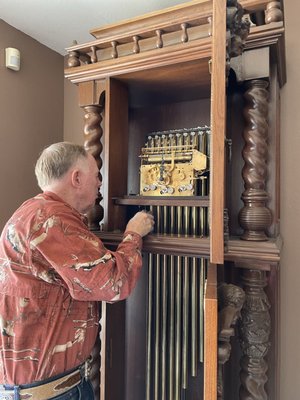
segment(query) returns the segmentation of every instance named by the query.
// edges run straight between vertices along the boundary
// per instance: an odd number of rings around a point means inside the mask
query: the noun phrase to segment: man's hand
[[[154,224],[154,218],[152,214],[148,212],[144,211],[143,211],[136,213],[132,219],[130,219],[126,227],[125,231],[129,231],[137,233],[142,237],[146,235],[153,230]]]

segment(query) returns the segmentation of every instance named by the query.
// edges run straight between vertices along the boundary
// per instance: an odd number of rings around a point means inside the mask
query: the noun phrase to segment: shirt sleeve
[[[141,249],[142,245],[142,238],[134,232],[125,232],[122,241],[115,252],[106,249],[101,240],[88,229],[79,217],[66,213],[60,213],[50,217],[32,231],[29,241],[31,252],[32,264],[45,264],[45,262],[53,268],[53,274],[55,281],[68,287],[70,294],[74,299],[81,300],[103,301],[114,302],[127,298],[134,288],[140,275],[142,263]]]

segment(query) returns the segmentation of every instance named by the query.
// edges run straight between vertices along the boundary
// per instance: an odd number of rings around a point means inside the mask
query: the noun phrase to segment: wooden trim
[[[65,77],[71,80],[71,82],[76,83],[94,79],[102,79],[109,76],[123,75],[129,73],[151,69],[190,61],[199,60],[200,63],[209,58],[211,54],[211,37],[194,40],[184,44],[179,44],[157,50],[157,49],[147,51],[147,52],[125,56],[112,60],[106,60],[91,64],[87,64],[74,68],[67,68],[65,71]]]
[[[107,347],[106,342],[107,337],[106,336],[106,322],[107,316],[106,312],[107,308],[106,306],[106,302],[102,302],[100,307],[101,307],[100,329],[99,335],[100,339],[101,346],[100,351],[100,384],[99,388],[100,392],[100,399],[105,399],[106,387],[106,362],[107,364],[106,355],[106,351]]]
[[[200,21],[206,21],[207,17],[211,15],[212,5],[212,0],[195,0],[180,5],[145,14],[141,16],[121,21],[118,23],[108,25],[90,30],[90,33],[97,38],[100,38],[104,40],[117,40],[125,36],[130,37],[152,31],[153,32],[158,29],[162,29],[164,30],[171,26],[177,26],[184,22],[190,22],[196,20],[198,25]]]
[[[194,207],[192,206],[199,207],[209,207],[209,198],[206,196],[201,197],[193,196],[169,196],[164,197],[154,196],[124,196],[121,198],[117,198],[113,199],[115,204],[122,205],[130,205],[147,206],[151,205],[168,206],[187,206]]]
[[[271,53],[271,57],[275,60],[278,67],[279,79],[279,83],[281,88],[286,82],[286,59],[285,54],[284,31],[284,27],[283,22],[274,22],[269,24],[255,27],[252,27],[245,46],[245,50],[255,48],[266,47],[270,47]]]
[[[116,80],[107,78],[107,87],[105,101],[105,119],[104,144],[103,186],[107,194],[103,199],[104,215],[104,229],[111,231],[125,228],[125,218],[126,210],[115,205],[112,199],[123,195],[127,189],[127,170],[119,167],[124,166],[128,164],[128,94],[126,86]]]
[[[255,265],[260,266],[259,269],[269,270],[271,264],[277,264],[280,260],[281,241],[280,237],[275,240],[271,240],[259,243],[248,241],[243,241],[238,238],[229,240],[226,246],[225,256],[225,260],[239,263],[239,267],[242,267],[243,263],[250,263],[255,270]],[[166,254],[184,256],[188,255],[191,256],[208,258],[210,254],[209,238],[207,237],[177,236],[152,234],[147,236],[143,240],[143,251],[158,254]],[[123,233],[105,232],[94,232],[104,243],[109,248],[115,249],[122,240]]]
[[[218,312],[217,297],[217,268],[215,264],[209,264],[208,268],[204,304],[204,400],[217,400],[217,334],[218,330],[217,323]]]
[[[245,11],[246,12],[255,12],[265,10],[267,5],[270,1],[271,0],[239,0],[239,2]]]
[[[223,264],[224,258],[224,159],[226,104],[226,80],[225,76],[226,72],[226,20],[223,15],[226,15],[226,2],[219,0],[214,2],[213,22],[212,61],[211,90],[211,163],[210,167],[211,175],[210,200],[211,204],[210,209],[210,240],[211,252],[210,259],[212,263],[219,264]]]

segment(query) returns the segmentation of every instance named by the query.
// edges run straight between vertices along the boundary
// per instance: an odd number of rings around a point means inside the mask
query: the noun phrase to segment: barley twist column
[[[268,365],[265,359],[271,344],[269,340],[271,329],[271,321],[269,312],[270,304],[263,288],[267,285],[266,271],[250,270],[245,270],[243,274],[242,279],[246,296],[244,305],[241,313],[240,334],[241,346],[243,354],[241,361],[241,367],[240,380],[241,382],[239,400],[268,400],[268,396],[265,390],[265,385],[268,379],[267,376]]]
[[[84,117],[85,121],[84,128],[84,134],[85,138],[84,142],[84,146],[87,151],[94,156],[100,172],[102,165],[102,160],[100,156],[102,151],[101,139],[103,132],[101,126],[102,117],[101,114],[103,110],[103,107],[99,105],[89,105],[83,107],[85,113]],[[103,217],[103,207],[99,204],[102,199],[100,192],[95,202],[94,208],[87,214],[89,229],[94,230],[99,230],[99,224]],[[99,171],[100,179],[101,181],[102,179],[101,175]]]
[[[247,90],[244,96],[246,103],[244,114],[246,121],[246,126],[244,130],[244,135],[245,145],[242,153],[245,163],[242,172],[245,189],[241,197],[244,203],[244,207],[240,210],[239,217],[239,222],[244,231],[241,238],[245,240],[258,241],[262,241],[267,240],[266,231],[271,223],[272,218],[270,210],[266,206],[268,199],[268,195],[265,189],[266,185],[267,173],[268,147],[268,93],[267,89],[268,83],[263,80],[252,80],[247,83]]]

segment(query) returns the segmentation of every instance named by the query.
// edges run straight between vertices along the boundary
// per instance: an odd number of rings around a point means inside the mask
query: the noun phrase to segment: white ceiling
[[[89,33],[90,30],[104,25],[109,24],[157,10],[173,6],[185,2],[184,0],[77,0],[0,0],[0,18],[14,27],[32,37],[41,43],[63,55],[66,54],[65,49],[72,45],[73,40],[77,40],[78,44],[90,41],[94,38]]]

